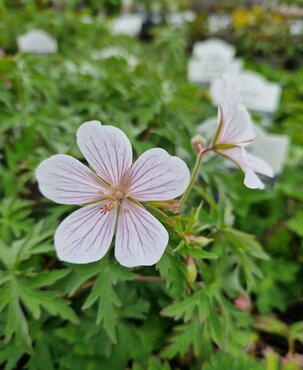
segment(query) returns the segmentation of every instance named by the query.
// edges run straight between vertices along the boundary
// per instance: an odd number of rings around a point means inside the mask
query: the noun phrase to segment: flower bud
[[[190,284],[194,283],[196,281],[197,275],[197,269],[193,258],[192,257],[188,257],[186,266],[187,272],[187,282]]]
[[[234,302],[236,307],[243,311],[250,312],[251,310],[251,304],[249,300],[244,296],[243,295],[239,295],[235,300]]]
[[[171,207],[170,209],[172,213],[176,214],[180,214],[180,201],[178,200],[174,200],[172,203]]]
[[[199,154],[201,153],[206,142],[204,138],[200,135],[195,135],[191,140],[191,144],[195,151]]]
[[[186,240],[188,244],[196,246],[199,245],[197,246],[203,247],[207,245],[211,242],[213,241],[213,239],[202,236],[196,236],[192,234],[186,234],[185,236],[184,234],[185,240]]]

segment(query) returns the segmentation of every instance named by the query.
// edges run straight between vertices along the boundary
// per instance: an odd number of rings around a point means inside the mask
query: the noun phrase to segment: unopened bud
[[[179,214],[180,212],[180,200],[178,200],[172,199],[174,200],[160,201],[152,201],[148,202],[148,204],[156,208],[170,211],[175,214]]]
[[[177,214],[181,213],[180,212],[180,201],[178,200],[174,200],[172,203],[171,209],[170,209],[172,213]]]
[[[249,300],[244,296],[243,295],[239,295],[235,300],[234,302],[236,307],[243,311],[250,312],[251,310],[251,304]]]
[[[195,151],[199,154],[201,153],[206,142],[204,138],[200,135],[195,135],[191,140],[191,144]]]
[[[213,241],[213,239],[202,236],[196,236],[192,234],[186,234],[185,236],[184,234],[185,240],[186,240],[188,244],[203,247],[207,245]]]
[[[186,266],[187,272],[187,282],[191,284],[195,282],[197,277],[197,270],[196,265],[193,258],[192,257],[188,257]]]

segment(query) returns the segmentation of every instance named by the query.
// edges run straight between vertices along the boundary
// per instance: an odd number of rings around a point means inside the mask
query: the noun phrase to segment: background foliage
[[[120,127],[131,139],[136,156],[154,146],[163,147],[172,154],[182,149],[189,167],[193,167],[196,156],[189,143],[198,123],[217,113],[210,103],[207,90],[186,82],[187,59],[193,42],[197,37],[197,23],[193,22],[184,30],[177,30],[165,24],[153,30],[153,41],[148,43],[124,36],[114,36],[110,33],[109,18],[98,14],[100,3],[91,1],[90,8],[69,0],[61,10],[46,7],[38,1],[1,5],[0,44],[7,54],[0,59],[0,194],[1,198],[0,217],[0,363],[4,369],[117,369],[150,370],[189,369],[213,370],[274,369],[300,369],[303,338],[302,227],[303,173],[302,169],[303,71],[297,68],[301,62],[302,43],[291,44],[287,37],[276,44],[260,24],[268,20],[269,14],[258,13],[258,24],[242,23],[238,19],[224,36],[234,42],[241,57],[246,58],[246,67],[258,71],[271,80],[279,82],[284,87],[281,104],[269,131],[289,134],[292,144],[283,174],[268,184],[266,191],[254,191],[243,187],[242,174],[225,170],[219,158],[213,158],[203,163],[197,184],[184,213],[175,217],[177,231],[166,225],[170,233],[170,244],[157,266],[128,270],[118,265],[110,253],[99,262],[82,266],[60,263],[55,255],[52,237],[59,221],[74,208],[55,204],[40,196],[33,172],[40,161],[56,153],[65,153],[83,159],[75,143],[75,132],[82,122],[94,119]],[[58,39],[59,54],[39,56],[17,53],[16,36],[33,28],[42,28]],[[137,65],[129,64],[125,57],[96,58],[95,52],[114,46],[137,59]],[[287,20],[281,19],[269,25],[280,40],[281,23],[287,29]],[[119,9],[119,2],[109,1],[103,4],[108,14]],[[206,29],[198,38],[208,37],[210,31]],[[257,34],[266,41],[256,44]],[[206,13],[201,13],[199,19],[206,19]],[[245,12],[256,14],[256,8]]]

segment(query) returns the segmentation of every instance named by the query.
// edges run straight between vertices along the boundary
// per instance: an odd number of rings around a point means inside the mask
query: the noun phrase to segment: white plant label
[[[113,34],[118,35],[126,35],[134,37],[139,35],[140,32],[142,27],[143,21],[143,17],[141,14],[131,13],[125,13],[114,19],[111,25],[111,30]]]
[[[242,102],[247,108],[256,112],[270,114],[274,113],[277,109],[279,104],[281,93],[281,88],[279,84],[267,81],[264,77],[257,73],[248,71],[238,73],[237,77],[239,81],[240,85]],[[213,103],[216,104],[218,103],[220,97],[222,85],[222,80],[216,79],[211,83],[210,92]]]
[[[273,170],[275,175],[280,174],[283,170],[285,161],[287,156],[290,143],[290,138],[286,135],[267,133],[264,129],[259,126],[254,124],[254,129],[256,136],[252,143],[246,147],[247,151],[252,154],[259,157],[264,160],[270,165]]]
[[[194,58],[195,57],[199,59],[208,59],[213,60],[217,58],[222,59],[220,60],[228,61],[232,60],[235,56],[236,50],[234,46],[227,43],[220,39],[212,38],[202,42],[195,42],[192,53]]]
[[[210,15],[208,18],[208,28],[211,33],[214,33],[226,30],[231,24],[231,19],[230,15],[226,14],[213,14],[215,15]]]
[[[178,28],[182,28],[186,23],[194,21],[196,19],[196,15],[194,12],[190,11],[184,11],[182,12],[174,12],[168,15],[167,19],[168,23]]]
[[[46,32],[42,30],[38,29],[34,29],[17,37],[17,42],[18,50],[21,52],[26,52],[34,54],[52,54],[58,52],[58,46],[57,41]]]
[[[303,20],[300,19],[292,21],[292,22],[289,27],[290,34],[293,36],[303,35]]]
[[[189,61],[188,66],[188,79],[190,82],[207,84],[212,82],[214,79],[221,78],[224,73],[238,74],[242,69],[243,64],[241,59],[235,59],[236,52],[235,47],[219,39],[214,38],[203,42],[198,42],[194,45],[193,50],[192,57]]]

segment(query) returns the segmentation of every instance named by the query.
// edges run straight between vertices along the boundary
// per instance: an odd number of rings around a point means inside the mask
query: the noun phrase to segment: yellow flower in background
[[[266,22],[278,24],[282,24],[284,20],[283,17],[277,14],[266,13],[262,7],[258,5],[254,5],[251,9],[241,8],[241,7],[234,10],[232,14],[232,19],[233,25],[235,29],[242,28],[255,25],[261,23]]]
[[[249,10],[244,8],[237,8],[239,9],[235,9],[232,14],[232,18],[233,26],[236,28],[243,28],[248,26],[251,22],[251,18]]]
[[[279,24],[283,23],[284,20],[282,16],[275,14],[274,15],[273,14],[271,18],[273,22],[274,23]]]

